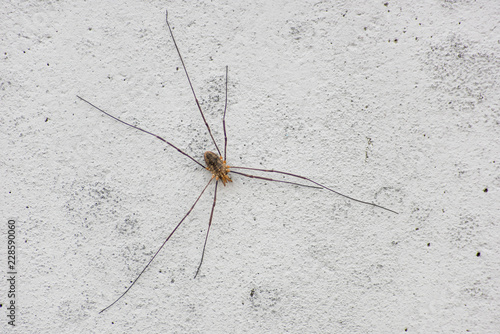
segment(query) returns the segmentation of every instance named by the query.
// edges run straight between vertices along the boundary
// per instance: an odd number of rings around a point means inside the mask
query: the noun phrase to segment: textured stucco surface
[[[5,237],[7,217],[18,219],[18,326],[12,330],[1,307],[0,333],[500,333],[500,39],[500,1],[412,1],[32,1],[2,3],[0,14],[0,124],[1,234]],[[285,170],[310,177],[346,194],[392,208],[399,216],[321,191],[236,177],[231,185],[219,188],[218,200],[201,274],[193,279],[201,254],[213,193],[211,188],[157,259],[125,298],[103,314],[97,313],[123,292],[199,194],[210,174],[159,141],[108,118],[76,98],[77,93],[115,115],[165,137],[201,161],[204,150],[213,150],[164,21],[165,8],[199,98],[218,141],[222,143],[221,115],[224,97],[224,67],[229,65],[228,164]],[[6,238],[0,238],[1,273],[6,269]],[[0,304],[6,301],[6,281],[0,283]]]

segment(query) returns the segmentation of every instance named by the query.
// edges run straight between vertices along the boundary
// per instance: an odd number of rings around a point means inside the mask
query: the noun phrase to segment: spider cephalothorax
[[[210,151],[206,151],[204,155],[204,159],[207,165],[206,169],[210,171],[217,180],[221,180],[225,186],[227,182],[232,182],[232,179],[228,175],[229,170],[229,166],[226,165],[226,161],[223,160],[223,158],[218,156],[214,153]]]

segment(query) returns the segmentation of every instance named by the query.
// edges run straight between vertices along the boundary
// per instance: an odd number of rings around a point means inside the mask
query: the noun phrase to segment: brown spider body
[[[229,166],[226,165],[226,161],[224,161],[222,157],[220,157],[216,154],[210,151],[206,151],[204,155],[204,159],[207,165],[206,169],[209,170],[216,179],[217,180],[221,180],[225,186],[227,182],[232,182],[232,179],[228,176],[229,170],[230,172]]]

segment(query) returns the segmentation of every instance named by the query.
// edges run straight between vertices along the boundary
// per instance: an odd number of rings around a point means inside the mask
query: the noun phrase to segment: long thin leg
[[[227,161],[226,157],[227,149],[227,141],[226,128],[226,124],[225,120],[227,107],[227,103],[228,79],[228,66],[226,66],[226,71],[225,90],[225,102],[223,118],[223,122],[224,140],[224,161]]]
[[[196,278],[201,268],[201,266],[203,262],[205,250],[208,238],[211,225],[214,211],[216,203],[217,189],[218,183],[219,181],[217,180],[215,185],[214,198],[210,216],[209,221],[209,223],[203,248],[202,253],[202,255],[200,263],[196,272],[194,278]]]
[[[306,187],[319,189],[323,189],[323,188],[318,186],[306,185],[298,183],[288,181],[280,180],[253,175],[243,173],[234,171],[231,171],[231,173],[239,174],[240,175],[250,178],[262,179],[263,180],[277,182],[285,183],[294,185]]]
[[[78,98],[108,116],[126,125],[135,129],[143,132],[152,136],[153,136],[169,145],[175,149],[182,154],[186,156],[195,162],[203,168],[205,168],[205,166],[186,153],[181,150],[177,147],[172,144],[161,137],[155,134],[141,128],[128,123],[110,114],[81,97],[77,95]]]
[[[104,312],[120,300],[132,287],[146,270],[168,241],[176,231],[191,212],[205,191],[212,181],[212,179],[210,179],[210,180],[204,188],[192,206],[178,224],[168,236],[163,243],[159,248],[140,273],[122,295],[118,298],[112,303],[108,306],[99,312],[100,313]]]
[[[231,169],[242,169],[258,171],[265,172],[278,173],[298,178],[303,179],[310,182],[315,184],[338,195],[342,196],[349,199],[353,201],[380,208],[396,214],[400,214],[399,213],[395,211],[379,205],[369,202],[367,202],[360,200],[354,198],[343,194],[325,186],[306,177],[295,174],[290,173],[281,171],[261,169],[257,168],[241,167],[235,167],[231,166]]]
[[[222,156],[221,151],[220,151],[216,142],[213,136],[210,128],[206,120],[203,112],[197,98],[192,84],[188,73],[184,62],[179,49],[175,40],[172,30],[168,21],[168,11],[166,11],[166,22],[170,32],[172,40],[176,49],[180,59],[187,78],[191,89],[198,108],[205,124],[212,140],[219,154],[219,156]]]

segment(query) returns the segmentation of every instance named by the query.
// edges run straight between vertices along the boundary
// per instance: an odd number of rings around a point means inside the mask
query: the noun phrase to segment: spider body
[[[229,166],[226,165],[226,161],[222,160],[224,159],[211,151],[206,151],[204,154],[204,159],[207,165],[206,169],[209,170],[216,179],[217,180],[221,180],[225,187],[226,182],[232,182],[232,179],[228,176],[229,170],[230,172]]]

